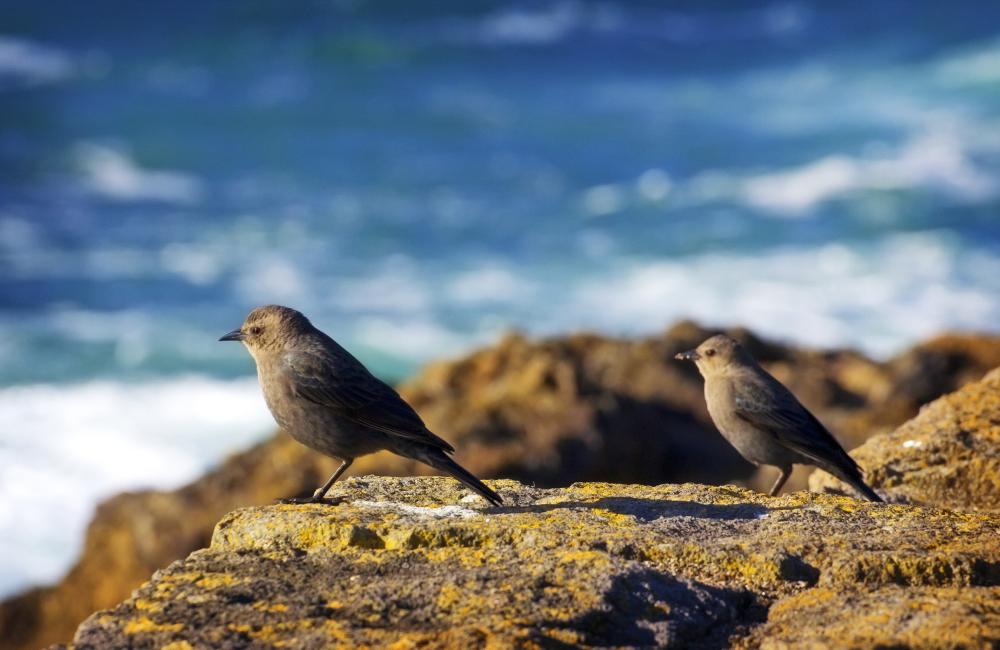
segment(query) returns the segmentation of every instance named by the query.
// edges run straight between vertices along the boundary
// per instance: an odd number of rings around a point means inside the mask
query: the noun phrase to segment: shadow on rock
[[[692,581],[681,580],[650,569],[635,569],[615,577],[604,595],[604,606],[568,622],[550,622],[541,626],[574,630],[581,636],[583,645],[602,647],[613,646],[712,648],[729,647],[729,638],[741,630],[766,620],[766,608],[748,591],[715,587]],[[575,647],[550,640],[541,642],[544,647]]]
[[[492,508],[491,512],[496,514],[537,513],[563,509],[585,509],[607,511],[617,514],[631,516],[643,522],[649,522],[672,517],[689,517],[716,520],[749,520],[758,519],[769,511],[767,507],[750,503],[728,504],[709,504],[678,500],[662,500],[642,498],[604,497],[593,501],[570,501],[548,504]]]

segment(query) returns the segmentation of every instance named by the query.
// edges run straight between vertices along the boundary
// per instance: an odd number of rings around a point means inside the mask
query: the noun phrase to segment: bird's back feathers
[[[341,417],[386,434],[429,445],[450,453],[454,451],[453,446],[429,430],[414,409],[402,399],[394,389],[371,374],[364,365],[328,336],[317,330],[310,335],[318,338],[313,345],[306,341],[293,350],[285,352],[282,361],[282,369],[295,394],[314,403],[327,407]]]
[[[758,429],[770,433],[783,445],[820,464],[832,462],[857,468],[855,463],[821,422],[799,402],[787,388],[769,376],[758,376],[751,379],[744,379],[733,383],[735,414]],[[760,374],[765,371],[756,369]]]
[[[756,429],[771,435],[782,445],[811,460],[815,465],[840,478],[857,489],[874,502],[882,499],[864,482],[859,466],[821,422],[784,386],[756,364],[752,367],[741,369],[732,384],[735,415],[750,424]]]

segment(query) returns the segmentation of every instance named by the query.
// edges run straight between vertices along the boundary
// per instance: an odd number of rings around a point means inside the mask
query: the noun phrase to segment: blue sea
[[[513,328],[539,336],[586,329],[617,335],[650,334],[685,316],[710,324],[742,324],[768,337],[817,346],[854,346],[881,359],[941,330],[1000,330],[1000,3],[911,0],[824,2],[257,2],[5,2],[0,5],[0,594],[56,579],[71,564],[96,501],[124,489],[176,487],[273,430],[244,349],[216,341],[256,305],[274,302],[297,307],[386,378],[403,379],[428,359],[458,355]]]

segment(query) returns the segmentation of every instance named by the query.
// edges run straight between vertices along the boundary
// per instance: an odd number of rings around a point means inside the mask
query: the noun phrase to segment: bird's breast
[[[300,409],[298,402],[302,399],[295,394],[290,383],[282,380],[280,373],[272,371],[258,364],[258,378],[265,401],[275,420],[281,427],[286,429],[293,426],[297,413]]]

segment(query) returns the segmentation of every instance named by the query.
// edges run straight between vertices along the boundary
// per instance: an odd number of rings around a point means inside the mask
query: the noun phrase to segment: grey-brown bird
[[[677,354],[676,359],[694,361],[705,380],[705,396],[710,416],[721,433],[743,457],[755,464],[777,466],[780,470],[780,475],[770,491],[771,497],[778,493],[790,475],[793,464],[809,464],[817,466],[847,483],[871,501],[882,502],[881,498],[864,482],[859,467],[818,419],[803,406],[788,389],[762,368],[738,342],[726,335],[717,335],[708,339],[695,349]]]
[[[343,462],[331,478],[308,499],[290,501],[321,501],[332,485],[357,457],[384,450],[425,463],[452,476],[497,506],[502,498],[449,456],[455,450],[450,444],[430,431],[412,407],[404,401],[394,389],[371,374],[363,364],[326,334],[314,327],[302,313],[286,307],[269,305],[253,309],[240,328],[221,337],[220,341],[241,341],[255,360],[259,379],[267,405],[279,426],[300,443]]]

